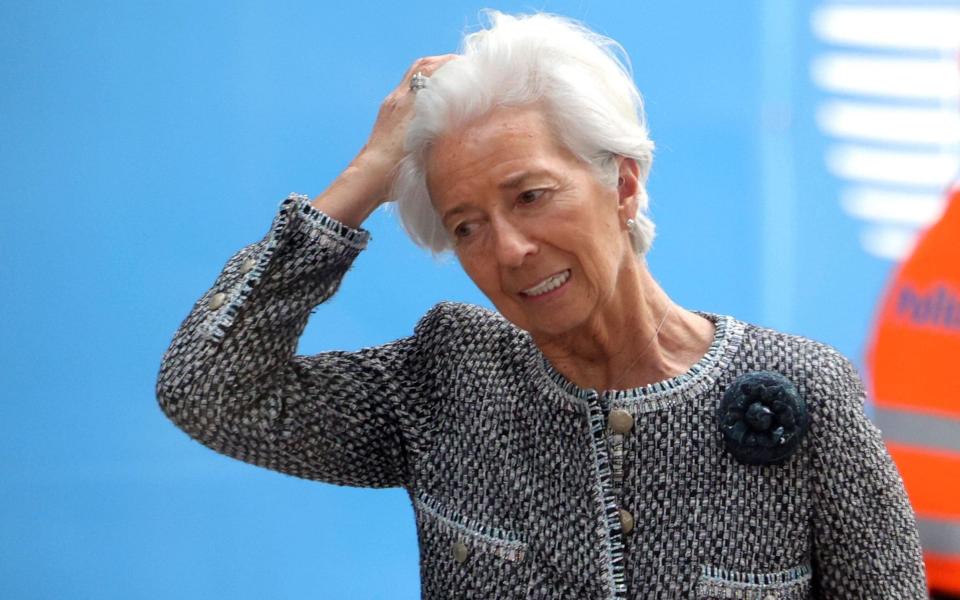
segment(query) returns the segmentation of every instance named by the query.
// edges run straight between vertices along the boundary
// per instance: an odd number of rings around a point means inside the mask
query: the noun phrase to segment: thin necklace
[[[668,316],[672,311],[674,305],[671,301],[655,332],[647,346],[641,351],[630,365],[624,370],[622,374],[610,389],[614,390],[618,389],[616,386],[636,365],[642,357],[651,347],[658,336]]]

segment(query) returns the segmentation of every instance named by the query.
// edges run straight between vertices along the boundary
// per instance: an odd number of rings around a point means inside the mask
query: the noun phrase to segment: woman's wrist
[[[389,176],[393,172],[372,154],[360,154],[350,164],[333,182],[329,187],[311,201],[312,206],[350,227],[359,228],[368,216],[381,204],[386,201],[389,190]]]

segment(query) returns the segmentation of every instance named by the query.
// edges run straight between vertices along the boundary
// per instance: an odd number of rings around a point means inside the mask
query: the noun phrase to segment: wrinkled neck
[[[621,271],[614,293],[580,326],[561,335],[548,338],[533,339],[554,368],[579,387],[601,390],[635,388],[676,376],[686,371],[706,353],[714,337],[714,326],[712,322],[675,304],[653,278],[644,260],[636,260]]]

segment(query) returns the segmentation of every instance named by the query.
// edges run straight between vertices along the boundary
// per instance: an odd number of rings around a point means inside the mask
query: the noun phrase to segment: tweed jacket
[[[444,302],[427,312],[409,337],[358,351],[295,355],[296,345],[312,311],[335,292],[349,266],[368,241],[367,231],[348,227],[312,207],[304,195],[285,198],[266,237],[232,255],[211,289],[196,302],[164,354],[156,388],[161,409],[188,435],[219,453],[295,476],[343,485],[378,487],[402,486],[408,491],[417,523],[422,597],[560,599],[683,598],[799,599],[814,598],[925,599],[924,572],[915,521],[901,481],[876,429],[864,415],[864,388],[852,363],[826,344],[746,323],[729,316],[697,311],[715,324],[715,340],[705,355],[683,375],[638,389],[614,391],[582,390],[553,368],[526,333],[488,309]],[[810,426],[795,452],[779,464],[743,464],[723,444],[716,410],[723,393],[739,375],[762,370],[779,373],[794,384],[809,408]]]

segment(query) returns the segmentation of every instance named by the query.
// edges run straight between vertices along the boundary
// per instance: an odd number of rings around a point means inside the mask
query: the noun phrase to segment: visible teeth
[[[521,293],[528,296],[539,296],[555,289],[564,284],[570,278],[570,270],[566,270],[551,277],[537,285],[522,291]]]

